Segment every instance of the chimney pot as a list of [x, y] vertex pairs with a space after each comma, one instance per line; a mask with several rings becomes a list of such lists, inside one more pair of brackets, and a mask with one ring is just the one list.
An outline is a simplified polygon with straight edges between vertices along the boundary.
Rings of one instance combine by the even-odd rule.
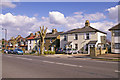
[[85, 25], [86, 26], [90, 26], [90, 24], [89, 20], [86, 20]]

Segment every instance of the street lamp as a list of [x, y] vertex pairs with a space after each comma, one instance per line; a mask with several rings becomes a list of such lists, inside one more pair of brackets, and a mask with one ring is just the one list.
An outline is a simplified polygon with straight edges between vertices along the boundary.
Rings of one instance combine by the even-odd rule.
[[5, 48], [7, 43], [7, 41], [6, 43], [7, 39], [7, 29], [2, 28], [2, 30], [5, 30], [5, 41], [6, 39], [5, 44]]

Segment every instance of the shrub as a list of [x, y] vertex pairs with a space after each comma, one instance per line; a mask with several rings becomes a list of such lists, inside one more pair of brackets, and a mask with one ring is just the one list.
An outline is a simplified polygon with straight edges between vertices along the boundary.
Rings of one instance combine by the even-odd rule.
[[33, 50], [32, 49], [32, 53], [35, 53], [37, 51]]
[[48, 51], [44, 51], [44, 54], [47, 55], [48, 53]]
[[47, 55], [51, 54], [55, 54], [55, 51], [44, 51], [44, 54]]

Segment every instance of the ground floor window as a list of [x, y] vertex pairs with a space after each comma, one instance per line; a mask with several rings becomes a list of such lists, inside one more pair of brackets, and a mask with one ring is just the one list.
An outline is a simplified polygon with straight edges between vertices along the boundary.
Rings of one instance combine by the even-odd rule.
[[88, 44], [86, 44], [85, 49], [85, 51], [88, 51]]
[[31, 47], [30, 45], [30, 49], [31, 51]]
[[75, 44], [75, 49], [78, 49], [78, 44]]
[[115, 43], [114, 48], [116, 49], [120, 49], [120, 43]]

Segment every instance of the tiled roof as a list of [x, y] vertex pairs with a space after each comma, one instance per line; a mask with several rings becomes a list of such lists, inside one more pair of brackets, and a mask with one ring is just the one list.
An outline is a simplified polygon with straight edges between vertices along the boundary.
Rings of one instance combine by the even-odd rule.
[[109, 31], [114, 30], [120, 30], [120, 22], [119, 24], [114, 26], [115, 27], [110, 28]]
[[82, 28], [73, 29], [68, 31], [62, 34], [68, 34], [75, 33], [79, 33], [92, 32], [100, 32], [106, 34], [108, 33], [106, 33], [101, 31], [94, 28], [90, 26], [86, 26]]
[[32, 36], [27, 38], [28, 40], [36, 38], [35, 37], [35, 35]]

